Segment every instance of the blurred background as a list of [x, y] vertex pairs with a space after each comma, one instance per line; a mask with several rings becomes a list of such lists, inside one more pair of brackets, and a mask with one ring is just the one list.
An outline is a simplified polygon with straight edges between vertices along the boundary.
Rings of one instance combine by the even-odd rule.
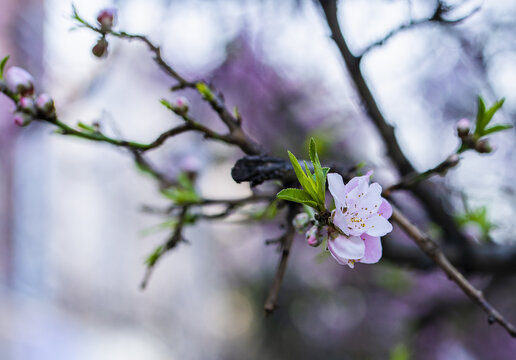
[[[359, 265], [353, 270], [325, 260], [299, 236], [295, 241], [276, 313], [265, 319], [261, 310], [278, 261], [277, 249], [263, 241], [282, 234], [281, 220], [251, 224], [229, 220], [222, 223], [200, 223], [185, 232], [190, 244], [182, 244], [158, 263], [147, 290], [139, 290], [146, 256], [167, 237], [166, 218], [142, 212], [142, 205], [167, 206], [155, 183], [136, 170], [130, 154], [113, 147], [55, 135], [48, 125], [35, 123], [23, 130], [12, 125], [13, 104], [0, 96], [0, 359], [309, 359], [514, 359], [516, 344], [499, 326], [488, 327], [485, 315], [437, 270], [416, 271], [383, 261], [373, 266]], [[284, 157], [287, 149], [306, 155], [306, 138], [317, 137], [323, 161], [342, 161], [375, 170], [375, 180], [387, 186], [397, 180], [382, 142], [361, 107], [317, 3], [309, 0], [285, 1], [74, 0], [79, 13], [93, 23], [99, 10], [110, 5], [118, 8], [118, 28], [147, 35], [162, 46], [163, 57], [189, 79], [205, 78], [224, 92], [229, 107], [238, 106], [248, 132], [274, 154]], [[475, 115], [477, 94], [491, 102], [505, 96], [507, 101], [494, 122], [514, 123], [516, 107], [516, 3], [510, 0], [486, 1], [448, 2], [459, 5], [449, 16], [460, 17], [481, 4], [481, 10], [457, 26], [425, 25], [401, 33], [366, 55], [362, 69], [386, 117], [394, 124], [401, 147], [419, 171], [435, 166], [459, 146], [453, 126], [458, 119]], [[9, 64], [26, 68], [37, 78], [37, 90], [52, 93], [61, 119], [69, 123], [98, 121], [109, 134], [142, 142], [153, 140], [158, 134], [181, 121], [159, 104], [159, 98], [175, 99], [168, 89], [174, 83], [158, 69], [144, 45], [111, 39], [108, 58], [99, 60], [90, 53], [97, 38], [92, 32], [74, 27], [70, 0], [0, 0], [0, 56], [11, 55]], [[476, 245], [514, 244], [516, 206], [516, 133], [512, 130], [491, 136], [494, 154], [465, 153], [463, 161], [444, 178], [434, 181], [451, 206], [450, 211]], [[237, 198], [251, 194], [248, 184], [234, 184], [229, 169], [242, 154], [233, 148], [204, 141], [199, 135], [185, 133], [151, 154], [152, 161], [172, 176], [193, 163], [199, 167], [199, 191], [208, 198]], [[426, 0], [342, 0], [338, 14], [352, 51], [358, 53], [399, 25], [431, 15], [437, 3]], [[471, 278], [508, 319], [516, 320], [515, 281], [511, 273], [500, 276], [477, 275]], [[422, 228], [438, 238], [440, 233], [408, 193], [398, 197]], [[219, 127], [215, 114], [192, 93], [186, 92], [194, 116], [210, 126]], [[397, 230], [386, 241], [409, 242]]]

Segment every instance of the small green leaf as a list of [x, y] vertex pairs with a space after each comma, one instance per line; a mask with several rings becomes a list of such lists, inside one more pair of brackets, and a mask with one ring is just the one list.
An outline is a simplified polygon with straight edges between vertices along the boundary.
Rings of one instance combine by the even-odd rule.
[[506, 130], [513, 128], [513, 126], [509, 124], [503, 124], [501, 125], [496, 125], [487, 129], [484, 130], [483, 135], [486, 135], [501, 131]]
[[309, 187], [309, 181], [307, 175], [303, 170], [299, 162], [295, 156], [295, 155], [288, 151], [288, 154], [295, 173], [298, 180], [302, 187], [306, 189]]
[[161, 191], [164, 196], [171, 200], [178, 205], [190, 204], [199, 202], [199, 196], [194, 192], [187, 189], [183, 189], [178, 187], [171, 187]]
[[323, 176], [325, 180], [326, 183], [326, 181], [327, 175], [330, 170], [330, 168], [328, 167], [324, 167], [323, 169], [322, 167]]
[[164, 248], [163, 246], [159, 246], [146, 258], [145, 263], [146, 264], [150, 267], [154, 266], [155, 264], [163, 253], [164, 252]]
[[172, 110], [173, 112], [174, 108], [173, 105], [165, 99], [160, 99], [160, 103], [164, 106], [170, 110]]
[[497, 111], [503, 106], [505, 99], [503, 98], [493, 104], [490, 108], [486, 110], [486, 104], [480, 96], [478, 99], [478, 107], [477, 120], [475, 129], [474, 134], [477, 139], [487, 134], [485, 129], [490, 122]]
[[325, 199], [325, 191], [326, 177], [323, 173], [323, 171], [318, 155], [315, 140], [311, 137], [309, 148], [310, 159], [311, 159], [314, 168], [314, 172], [317, 180], [317, 189], [318, 197], [320, 202], [324, 203]]
[[318, 210], [318, 205], [316, 201], [314, 201], [308, 192], [304, 190], [300, 189], [288, 188], [289, 189], [284, 189], [280, 191], [277, 195], [278, 199], [286, 200], [303, 204], [305, 204]]
[[496, 102], [495, 103], [492, 107], [487, 110], [484, 116], [484, 124], [485, 122], [484, 128], [487, 126], [492, 119], [495, 114], [503, 105], [505, 101], [505, 100], [503, 97], [502, 99]]
[[186, 190], [190, 190], [189, 191], [195, 192], [195, 188], [194, 185], [187, 174], [185, 172], [181, 172], [178, 176], [177, 181], [178, 179], [178, 183]]
[[483, 125], [485, 114], [486, 108], [485, 103], [482, 97], [479, 96], [478, 98], [477, 115], [476, 120], [475, 135], [479, 135], [485, 126]]
[[240, 119], [241, 116], [237, 107], [238, 106], [234, 106], [233, 111], [233, 113], [236, 119]]
[[9, 56], [6, 56], [1, 60], [0, 65], [0, 79], [3, 79], [3, 75], [5, 66], [9, 58]]
[[391, 350], [389, 358], [391, 360], [410, 360], [410, 352], [408, 348], [405, 344], [401, 343], [399, 343]]
[[85, 124], [81, 122], [78, 122], [77, 126], [80, 128], [89, 132], [96, 132], [97, 130], [93, 127], [89, 125]]
[[311, 195], [313, 199], [318, 201], [319, 200], [318, 196], [317, 185], [316, 179], [314, 174], [312, 174], [305, 160], [304, 162], [305, 170], [307, 176], [306, 177], [308, 184], [307, 186], [304, 186], [304, 189]]
[[215, 99], [214, 95], [212, 91], [205, 83], [201, 82], [195, 84], [198, 91], [204, 99], [208, 101], [212, 101]]

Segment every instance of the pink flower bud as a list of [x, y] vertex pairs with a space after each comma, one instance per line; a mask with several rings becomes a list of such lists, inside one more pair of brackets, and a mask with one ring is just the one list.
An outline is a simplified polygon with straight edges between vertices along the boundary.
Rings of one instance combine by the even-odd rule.
[[189, 102], [187, 98], [183, 97], [180, 97], [175, 100], [174, 108], [173, 110], [176, 114], [181, 115], [186, 115], [189, 109]]
[[305, 212], [303, 212], [296, 215], [293, 220], [293, 225], [296, 231], [300, 233], [307, 231], [310, 224], [310, 219], [309, 215]]
[[31, 74], [25, 70], [19, 67], [13, 66], [7, 70], [5, 74], [5, 78], [8, 88], [13, 92], [17, 94], [21, 94], [23, 96], [29, 96], [33, 94], [34, 90], [34, 80]]
[[101, 37], [97, 42], [95, 46], [92, 49], [92, 53], [97, 57], [101, 58], [107, 56], [108, 52], [108, 43], [105, 37]]
[[460, 120], [459, 120], [456, 125], [457, 129], [457, 133], [459, 136], [460, 137], [464, 137], [468, 135], [470, 131], [471, 127], [471, 123], [469, 119], [465, 118], [464, 118]]
[[116, 9], [112, 8], [107, 8], [100, 11], [97, 17], [97, 20], [101, 27], [102, 31], [106, 32], [111, 30], [114, 24], [116, 12]]
[[19, 101], [19, 109], [26, 113], [33, 114], [35, 113], [35, 103], [33, 98], [27, 97], [22, 97]]
[[315, 247], [319, 246], [322, 242], [328, 238], [328, 231], [326, 227], [319, 227], [315, 225], [314, 224], [306, 233], [306, 239], [309, 246]]
[[29, 115], [22, 112], [16, 112], [13, 117], [13, 122], [17, 125], [21, 127], [21, 126], [25, 126], [29, 124], [31, 122], [31, 118]]
[[55, 110], [54, 101], [48, 94], [44, 93], [39, 95], [36, 99], [36, 107], [39, 112], [46, 115], [50, 115], [54, 114]]

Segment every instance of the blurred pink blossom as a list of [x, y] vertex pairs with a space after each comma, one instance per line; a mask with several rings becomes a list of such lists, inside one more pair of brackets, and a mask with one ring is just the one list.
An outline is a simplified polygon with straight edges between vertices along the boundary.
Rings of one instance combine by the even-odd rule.
[[34, 90], [34, 80], [31, 74], [25, 70], [19, 67], [13, 66], [6, 71], [5, 75], [5, 79], [10, 90], [15, 93], [20, 94], [24, 96], [29, 96], [33, 94]]

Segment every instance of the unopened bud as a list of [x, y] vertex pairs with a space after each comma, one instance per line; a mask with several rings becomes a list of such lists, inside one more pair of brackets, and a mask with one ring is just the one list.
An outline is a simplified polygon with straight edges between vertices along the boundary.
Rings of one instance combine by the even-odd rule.
[[17, 94], [21, 94], [23, 96], [29, 96], [33, 94], [34, 90], [34, 80], [31, 74], [25, 70], [19, 67], [13, 66], [6, 71], [5, 78], [8, 88], [13, 92]]
[[187, 98], [183, 97], [180, 97], [175, 100], [174, 109], [173, 109], [176, 114], [181, 115], [186, 115], [189, 109], [189, 102]]
[[471, 129], [471, 123], [469, 119], [465, 118], [459, 120], [456, 125], [457, 129], [457, 133], [460, 138], [464, 137], [468, 135]]
[[108, 42], [103, 35], [97, 42], [96, 44], [92, 49], [92, 53], [97, 57], [101, 58], [107, 56], [108, 52]]
[[16, 125], [20, 126], [24, 126], [28, 125], [31, 121], [32, 120], [30, 116], [28, 114], [21, 112], [16, 112], [13, 117], [13, 121]]
[[315, 247], [319, 246], [328, 236], [328, 231], [326, 227], [319, 227], [315, 225], [314, 224], [306, 233], [306, 239], [309, 246]]
[[114, 24], [116, 12], [116, 9], [112, 8], [107, 8], [100, 11], [97, 17], [97, 20], [103, 32], [107, 32], [111, 30]]
[[447, 159], [447, 160], [449, 167], [453, 167], [457, 165], [459, 163], [460, 159], [458, 155], [459, 154], [451, 154]]
[[307, 231], [310, 224], [310, 216], [305, 212], [303, 212], [296, 215], [293, 220], [293, 225], [295, 230], [300, 233], [303, 233]]
[[53, 99], [48, 95], [48, 94], [44, 93], [39, 95], [36, 99], [36, 107], [39, 112], [45, 115], [53, 115], [55, 112], [55, 108]]
[[22, 97], [19, 101], [19, 106], [20, 110], [26, 113], [30, 114], [34, 114], [35, 112], [35, 103], [33, 98], [29, 97]]
[[488, 141], [489, 140], [483, 139], [478, 141], [475, 144], [475, 150], [480, 153], [489, 153], [493, 151], [493, 148]]

